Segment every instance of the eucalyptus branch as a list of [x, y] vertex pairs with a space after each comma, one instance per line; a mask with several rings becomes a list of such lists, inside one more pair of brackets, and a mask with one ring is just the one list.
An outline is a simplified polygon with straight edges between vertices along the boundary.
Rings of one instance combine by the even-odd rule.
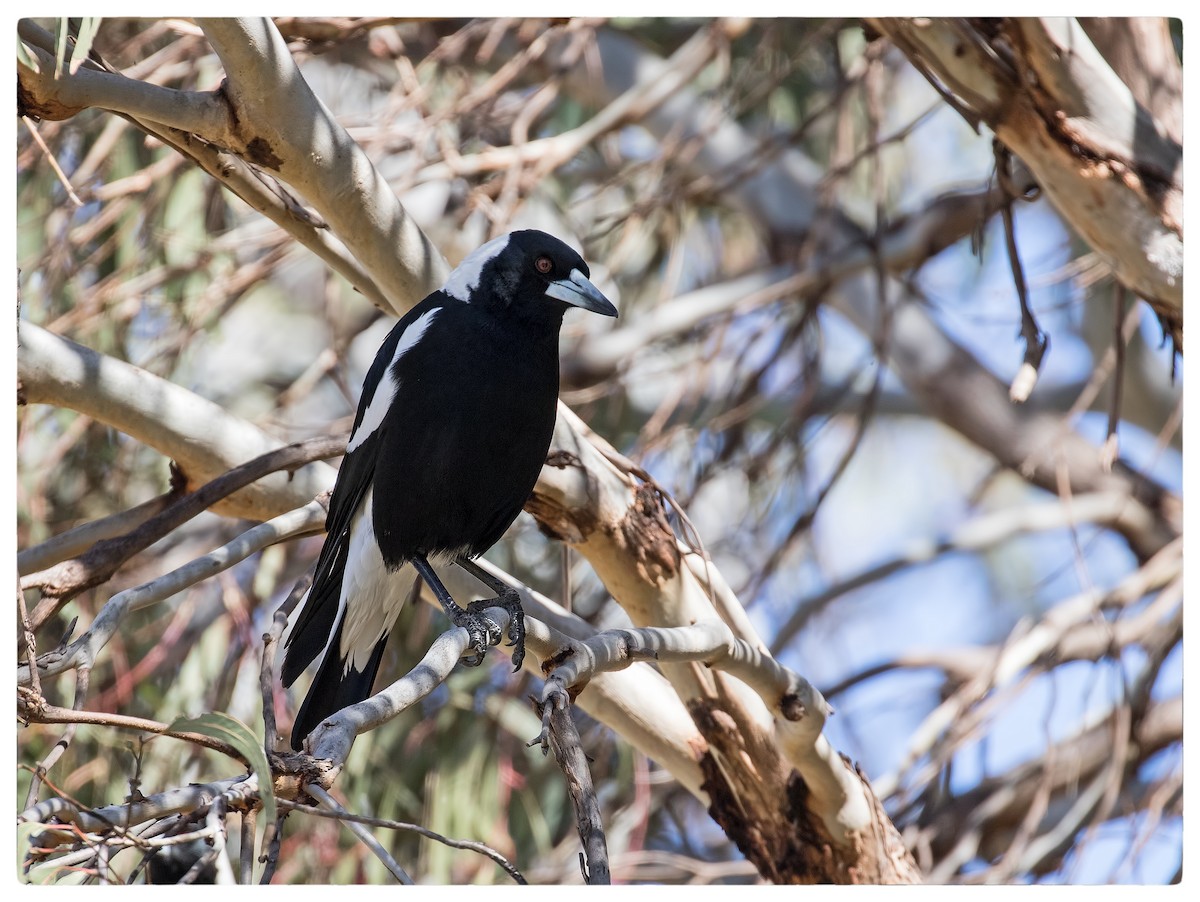
[[540, 708], [543, 725], [541, 733], [526, 745], [541, 743], [544, 753], [552, 750], [567, 782], [568, 791], [576, 816], [576, 824], [584, 849], [581, 863], [585, 881], [588, 885], [610, 885], [611, 877], [607, 846], [599, 803], [593, 786], [587, 757], [582, 748], [579, 735], [570, 713], [569, 697], [561, 685], [548, 682]]
[[[1092, 589], [1059, 602], [1031, 626], [1020, 625], [986, 669], [960, 687], [930, 714], [912, 734], [900, 766], [897, 770], [874, 781], [876, 790], [885, 797], [896, 791], [900, 784], [900, 776], [924, 758], [936, 744], [947, 741], [947, 734], [966, 735], [976, 728], [978, 717], [969, 716], [971, 709], [990, 693], [1014, 683], [1030, 666], [1068, 640], [1073, 630], [1089, 625], [1102, 611], [1127, 607], [1151, 592], [1159, 591], [1168, 605], [1182, 590], [1182, 540], [1177, 540], [1111, 590]], [[907, 781], [907, 785], [923, 785], [935, 775], [926, 766], [919, 768], [914, 781]]]
[[[601, 380], [628, 362], [633, 354], [654, 343], [683, 335], [714, 317], [744, 313], [781, 298], [811, 296], [836, 281], [882, 266], [895, 276], [920, 267], [933, 256], [979, 228], [983, 222], [1001, 208], [1006, 196], [1002, 188], [994, 185], [975, 191], [950, 192], [924, 205], [919, 212], [896, 218], [872, 243], [856, 239], [805, 266], [781, 264], [696, 289], [660, 303], [640, 317], [604, 333], [590, 337], [563, 361], [565, 381], [582, 383]], [[1015, 189], [1026, 190], [1033, 184], [1024, 170], [1013, 175]]]
[[[966, 107], [995, 130], [997, 138], [1023, 158], [1065, 220], [1113, 265], [1116, 276], [1168, 320], [1171, 330], [1181, 341], [1183, 264], [1182, 225], [1182, 148], [1157, 123], [1105, 61], [1074, 18], [1009, 18], [1000, 33], [990, 35], [964, 19], [872, 19], [870, 24], [888, 36], [912, 61], [930, 71], [961, 99]], [[992, 47], [993, 41], [1005, 48], [1001, 54]]]
[[234, 747], [206, 735], [184, 731], [171, 730], [167, 724], [148, 719], [104, 712], [97, 712], [63, 708], [23, 698], [20, 709], [25, 720], [31, 723], [55, 723], [77, 725], [82, 724], [111, 727], [166, 736], [194, 743], [241, 760], [243, 756]]
[[293, 444], [266, 453], [218, 477], [197, 490], [181, 498], [128, 534], [98, 543], [81, 556], [61, 563], [49, 570], [29, 575], [21, 580], [21, 589], [39, 588], [44, 598], [32, 616], [32, 625], [35, 630], [63, 604], [78, 593], [107, 581], [125, 562], [187, 521], [208, 509], [225, 497], [267, 475], [282, 470], [292, 472], [309, 463], [344, 453], [344, 440], [340, 437], [330, 438], [322, 437]]
[[[98, 353], [29, 322], [19, 322], [17, 368], [24, 403], [46, 403], [79, 411], [134, 437], [174, 460], [190, 483], [208, 481], [283, 444], [254, 425], [225, 411], [218, 405], [178, 385], [118, 359]], [[334, 469], [318, 461], [290, 474], [274, 474], [248, 486], [213, 508], [219, 513], [260, 520], [297, 508], [334, 484]]]
[[1098, 492], [1073, 497], [1069, 505], [1056, 500], [1003, 509], [972, 518], [942, 536], [913, 539], [892, 556], [798, 601], [792, 613], [777, 631], [772, 642], [772, 649], [776, 654], [834, 601], [850, 592], [879, 581], [906, 568], [931, 562], [947, 554], [984, 551], [1023, 534], [1067, 528], [1080, 524], [1114, 525], [1130, 513], [1130, 499], [1119, 493]]
[[449, 271], [440, 253], [421, 231], [364, 152], [309, 89], [279, 33], [269, 19], [200, 19], [196, 19], [225, 67], [227, 79], [224, 91], [248, 159], [277, 173], [308, 200], [352, 254], [371, 273], [396, 314], [420, 301], [432, 287], [441, 284]]
[[[142, 129], [175, 149], [322, 259], [374, 304], [388, 309], [389, 302], [365, 268], [330, 230], [319, 215], [310, 215], [281, 185], [254, 164], [258, 161], [231, 129], [228, 99], [219, 91], [204, 93], [175, 91], [107, 72], [90, 61], [76, 74], [90, 73], [86, 96], [91, 105], [113, 110]], [[22, 88], [36, 92], [38, 97], [24, 99], [35, 104], [35, 113], [50, 119], [76, 114], [80, 109], [58, 93], [75, 78], [30, 80], [37, 77], [24, 67], [18, 69]], [[42, 50], [54, 47], [54, 37], [26, 18], [18, 23], [21, 37]], [[185, 100], [177, 105], [173, 102], [181, 96]], [[187, 115], [197, 110], [203, 115]]]
[[[267, 546], [322, 529], [326, 514], [325, 508], [317, 501], [254, 527], [220, 548], [150, 582], [117, 593], [106, 602], [87, 631], [64, 649], [44, 654], [37, 660], [41, 677], [51, 676], [75, 667], [93, 666], [101, 649], [111, 640], [128, 614], [163, 600], [196, 583], [227, 569]], [[27, 684], [31, 677], [28, 663], [18, 666], [18, 683]]]
[[[956, 341], [929, 315], [906, 284], [889, 284], [886, 295], [898, 299], [891, 311], [887, 363], [930, 413], [1038, 486], [1057, 491], [1057, 465], [1047, 457], [1026, 468], [1027, 448], [1040, 447], [1051, 434], [1057, 436], [1058, 418], [1012, 407], [1006, 386]], [[832, 210], [820, 198], [819, 186], [825, 171], [797, 149], [789, 147], [755, 173], [729, 187], [724, 196], [779, 236], [810, 237], [814, 242], [806, 265], [820, 267], [842, 258], [847, 248], [871, 245], [860, 223], [871, 220], [870, 212], [845, 201]], [[1065, 458], [1073, 492], [1124, 491], [1131, 498], [1130, 516], [1116, 525], [1141, 559], [1148, 559], [1181, 532], [1173, 494], [1148, 479], [1128, 471], [1104, 472], [1093, 444], [1073, 432], [1055, 444]], [[690, 87], [680, 91], [642, 120], [642, 125], [660, 140], [693, 135], [706, 136], [697, 154], [677, 164], [695, 176], [718, 176], [754, 153], [756, 138]], [[628, 36], [603, 28], [597, 32], [597, 48], [603, 62], [604, 79], [594, 79], [582, 70], [568, 70], [565, 83], [574, 97], [595, 101], [618, 95], [640, 78], [663, 71], [666, 63]], [[882, 316], [877, 280], [870, 268], [852, 272], [835, 282], [826, 300], [868, 337], [873, 335]], [[1120, 217], [1091, 217], [1093, 226], [1111, 229]], [[920, 20], [927, 33], [947, 29], [943, 20]], [[1166, 271], [1172, 264], [1174, 251], [1166, 245], [1159, 261]], [[562, 49], [562, 41], [546, 57], [551, 66]], [[1024, 190], [1028, 175], [1017, 176], [1017, 186]], [[1075, 166], [1069, 178], [1075, 182], [1081, 177]], [[909, 20], [879, 20], [892, 26]]]
[[23, 576], [48, 568], [70, 557], [80, 555], [99, 542], [128, 533], [159, 513], [181, 493], [173, 490], [134, 507], [78, 526], [58, 534], [36, 546], [19, 551], [17, 557], [18, 576]]
[[[51, 798], [23, 811], [18, 817], [20, 821], [44, 824], [49, 833], [78, 835], [78, 831], [103, 833], [115, 829], [126, 831], [135, 825], [156, 821], [182, 814], [197, 816], [205, 814], [212, 803], [220, 798], [237, 807], [247, 807], [257, 798], [258, 784], [256, 775], [242, 775], [204, 784], [191, 784], [135, 800], [89, 810], [60, 797]], [[53, 818], [58, 824], [49, 823]]]

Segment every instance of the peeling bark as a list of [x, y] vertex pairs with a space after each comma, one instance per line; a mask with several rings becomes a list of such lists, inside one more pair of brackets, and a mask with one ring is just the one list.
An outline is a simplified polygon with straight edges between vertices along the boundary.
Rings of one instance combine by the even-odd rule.
[[782, 766], [762, 765], [771, 759], [753, 741], [754, 732], [746, 733], [725, 710], [711, 703], [690, 703], [689, 710], [710, 746], [698, 761], [706, 779], [703, 787], [712, 800], [708, 812], [765, 878], [776, 883], [896, 884], [921, 882], [921, 873], [863, 774], [843, 755], [841, 763], [855, 773], [871, 803], [871, 823], [845, 843], [837, 843], [829, 834], [821, 817], [814, 813], [816, 803], [800, 773]]
[[660, 584], [678, 575], [681, 560], [675, 535], [670, 526], [660, 497], [650, 485], [639, 484], [634, 493], [634, 502], [616, 526], [613, 537], [616, 545], [628, 553], [639, 576], [648, 583]]
[[999, 21], [959, 19], [880, 19], [869, 20], [872, 27], [889, 37], [925, 75], [940, 82], [957, 96], [962, 114], [985, 124], [1027, 165], [1059, 213], [1106, 262], [1123, 284], [1153, 307], [1180, 348], [1183, 322], [1182, 148], [1142, 105], [1101, 56], [1075, 19], [1006, 19]]

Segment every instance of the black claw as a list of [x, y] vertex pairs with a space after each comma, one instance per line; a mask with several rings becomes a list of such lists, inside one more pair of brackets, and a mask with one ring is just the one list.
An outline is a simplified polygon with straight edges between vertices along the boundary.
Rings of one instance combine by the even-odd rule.
[[462, 660], [466, 666], [478, 666], [483, 662], [487, 649], [497, 644], [500, 639], [500, 626], [489, 618], [482, 616], [477, 608], [471, 606], [466, 610], [459, 609], [451, 615], [452, 622], [468, 631], [469, 639], [468, 648], [474, 653]]
[[[518, 593], [509, 589], [494, 598], [479, 600], [468, 605], [467, 611], [479, 615], [489, 607], [501, 607], [509, 612], [510, 618], [507, 637], [510, 641], [506, 645], [514, 649], [512, 657], [515, 672], [520, 669], [525, 656], [525, 635], [524, 614]], [[497, 624], [489, 618], [480, 616], [494, 632], [489, 632], [490, 645], [499, 645], [503, 637]]]

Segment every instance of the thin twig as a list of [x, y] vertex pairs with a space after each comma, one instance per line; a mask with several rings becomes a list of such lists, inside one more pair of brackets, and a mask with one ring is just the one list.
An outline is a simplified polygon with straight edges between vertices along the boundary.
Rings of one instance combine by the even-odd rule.
[[248, 764], [241, 752], [232, 746], [211, 737], [191, 732], [170, 730], [167, 724], [147, 719], [111, 713], [72, 710], [45, 704], [39, 705], [22, 697], [20, 707], [28, 722], [42, 723], [91, 724], [152, 733], [191, 742], [222, 753]]
[[[413, 880], [363, 825], [355, 821], [341, 818], [346, 827], [370, 849], [402, 885], [415, 885]], [[344, 815], [348, 813], [332, 796], [319, 786], [308, 784], [305, 790], [331, 811]]]
[[[78, 724], [72, 723], [67, 726], [62, 735], [48, 754], [34, 769], [29, 790], [26, 798], [25, 809], [29, 808], [36, 803], [40, 785], [45, 775], [65, 752], [73, 740]], [[81, 711], [86, 700], [90, 681], [90, 668], [82, 667], [77, 671], [75, 693], [71, 710]], [[40, 693], [37, 698], [41, 698]]]
[[64, 188], [69, 198], [76, 207], [81, 207], [85, 204], [76, 193], [68, 178], [59, 165], [55, 157], [41, 136], [32, 120], [27, 116], [21, 116], [22, 120], [30, 132], [34, 140], [45, 155], [52, 169]]
[[241, 822], [240, 845], [240, 866], [239, 883], [243, 885], [249, 885], [253, 884], [256, 809], [250, 808], [242, 813]]
[[1049, 344], [1049, 337], [1038, 325], [1029, 303], [1027, 286], [1015, 238], [1015, 223], [1012, 209], [1014, 192], [1010, 190], [1011, 176], [1009, 166], [1011, 153], [998, 141], [994, 141], [993, 146], [998, 180], [1008, 198], [1001, 208], [1008, 256], [1021, 311], [1021, 326], [1020, 335], [1024, 340], [1026, 348], [1023, 362], [1010, 386], [1010, 400], [1016, 403], [1022, 403], [1028, 399], [1036, 384], [1041, 364]]
[[31, 625], [35, 631], [69, 600], [81, 592], [107, 580], [130, 558], [225, 497], [265, 476], [280, 470], [294, 470], [310, 462], [338, 455], [344, 450], [344, 438], [340, 436], [313, 439], [295, 443], [273, 450], [230, 470], [179, 500], [126, 535], [98, 543], [81, 556], [64, 561], [47, 570], [24, 577], [21, 581], [21, 588], [40, 588], [44, 597], [32, 614]]
[[30, 685], [35, 695], [40, 697], [42, 692], [36, 666], [37, 657], [36, 650], [36, 641], [25, 602], [23, 591], [18, 587], [17, 594], [18, 613], [20, 620], [26, 660], [30, 666], [31, 674], [31, 680]]
[[1106, 472], [1110, 472], [1119, 452], [1119, 441], [1117, 433], [1120, 418], [1126, 347], [1124, 335], [1124, 323], [1126, 299], [1125, 285], [1118, 281], [1114, 281], [1114, 331], [1113, 344], [1116, 354], [1112, 377], [1112, 392], [1108, 420], [1106, 439], [1101, 449], [1101, 464]]
[[[265, 865], [258, 885], [269, 885], [278, 865], [283, 829], [283, 822], [287, 812], [282, 809], [274, 822], [267, 825], [264, 831], [263, 844], [264, 853], [260, 855], [259, 861]], [[277, 799], [277, 804], [283, 805], [285, 800]]]
[[327, 810], [280, 799], [277, 803], [289, 810], [320, 817], [356, 822], [365, 825], [411, 832], [443, 844], [451, 848], [474, 851], [490, 859], [503, 869], [517, 884], [526, 885], [527, 881], [520, 871], [499, 852], [482, 842], [449, 838], [420, 825], [394, 820]]
[[312, 573], [307, 573], [297, 582], [286, 600], [273, 615], [271, 628], [263, 635], [263, 647], [260, 671], [260, 687], [262, 695], [264, 730], [264, 750], [269, 757], [278, 750], [276, 746], [280, 739], [277, 733], [277, 724], [274, 705], [275, 683], [273, 668], [274, 648], [285, 630], [291, 612], [307, 592], [312, 583]]

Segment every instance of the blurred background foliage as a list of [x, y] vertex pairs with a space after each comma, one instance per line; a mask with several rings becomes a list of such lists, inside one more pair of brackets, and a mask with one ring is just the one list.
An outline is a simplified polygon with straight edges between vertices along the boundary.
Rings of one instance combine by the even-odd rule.
[[[885, 666], [911, 647], [949, 649], [1002, 643], [1018, 622], [1089, 586], [1112, 587], [1138, 565], [1124, 540], [1098, 526], [1020, 534], [978, 551], [936, 554], [822, 599], [821, 592], [979, 515], [1050, 499], [937, 421], [879, 364], [872, 342], [820, 302], [821, 292], [765, 297], [637, 344], [609, 372], [587, 372], [571, 362], [604, 323], [569, 318], [564, 330], [564, 399], [596, 431], [643, 466], [683, 502], [712, 556], [781, 660], [823, 688], [839, 685], [830, 737], [873, 778], [899, 768], [909, 738], [950, 685], [944, 672]], [[91, 111], [34, 126], [79, 200], [72, 199], [27, 125], [18, 127], [16, 211], [22, 318], [187, 387], [286, 440], [348, 431], [362, 378], [391, 321], [239, 200], [117, 116]], [[720, 184], [696, 176], [634, 118], [536, 178], [528, 169], [456, 175], [442, 164], [508, 144], [518, 127], [534, 138], [561, 134], [587, 121], [598, 108], [522, 57], [551, 24], [543, 21], [409, 21], [279, 20], [307, 80], [391, 182], [409, 211], [452, 263], [495, 232], [533, 225], [580, 241], [598, 283], [621, 307], [620, 329], [638, 326], [668, 299], [772, 265], [787, 254], [782, 238], [727, 201]], [[778, 148], [799, 148], [826, 171], [826, 203], [854, 211], [867, 230], [919, 212], [949, 189], [983, 189], [993, 172], [989, 138], [974, 133], [899, 56], [871, 43], [853, 19], [763, 19], [734, 24], [691, 86], [760, 140], [765, 160]], [[577, 839], [560, 772], [526, 743], [539, 729], [527, 699], [536, 682], [496, 657], [480, 670], [460, 670], [419, 707], [358, 740], [336, 788], [347, 809], [491, 844], [536, 883], [578, 879]], [[212, 709], [260, 725], [259, 641], [274, 609], [316, 557], [319, 536], [275, 547], [132, 618], [91, 675], [90, 708], [165, 720]], [[169, 488], [168, 462], [150, 448], [69, 409], [18, 408], [18, 548], [152, 498]], [[754, 869], [670, 776], [577, 710], [601, 799], [618, 880], [754, 881]], [[1043, 202], [1018, 205], [1017, 224], [1034, 304], [1054, 343], [1032, 403], [1066, 412], [1110, 338], [1112, 278]], [[925, 790], [959, 794], [1046, 752], [1047, 744], [1111, 704], [1123, 681], [1142, 677], [1147, 655], [1134, 651], [1037, 674], [1012, 692]], [[1020, 363], [1019, 314], [997, 216], [908, 275], [934, 319], [1005, 381]], [[223, 775], [221, 757], [162, 737], [143, 744], [115, 731], [82, 727], [51, 775], [53, 790], [93, 806]], [[1180, 864], [1180, 797], [1169, 794], [1158, 815], [1119, 811], [1018, 876], [1027, 880], [1168, 880]], [[105, 19], [95, 49], [126, 74], [174, 89], [213, 90], [222, 73], [202, 34], [186, 20]], [[526, 515], [488, 558], [603, 628], [628, 622], [581, 559], [542, 537]], [[290, 815], [275, 882], [385, 882], [384, 867], [336, 821]], [[51, 647], [74, 616], [86, 623], [113, 592], [141, 583], [236, 536], [247, 524], [205, 514], [69, 605], [38, 641]], [[397, 831], [376, 833], [422, 882], [491, 883], [508, 879], [487, 859]], [[1179, 432], [1162, 416], [1154, 424], [1121, 422], [1122, 449], [1135, 467], [1177, 492], [1182, 478]], [[1149, 315], [1135, 338], [1142, 386], [1168, 414], [1177, 403], [1180, 369]], [[569, 24], [584, 40], [592, 27], [619, 31], [667, 58], [708, 22], [688, 19], [619, 19]], [[382, 665], [385, 679], [406, 672], [445, 625], [426, 607], [408, 611]], [[33, 725], [19, 731], [19, 763], [29, 767], [46, 756], [63, 729]], [[1182, 766], [1180, 744], [1171, 743], [1136, 776], [1166, 786]], [[1151, 680], [1160, 698], [1179, 693], [1179, 650], [1161, 655]], [[1077, 427], [1099, 444], [1106, 419], [1102, 401]], [[912, 802], [889, 809], [902, 829], [921, 820]], [[46, 697], [69, 706], [71, 682], [49, 681]], [[959, 877], [989, 867], [983, 853], [964, 862]], [[112, 862], [125, 875], [141, 858], [132, 850]], [[30, 774], [16, 774], [19, 804]]]

